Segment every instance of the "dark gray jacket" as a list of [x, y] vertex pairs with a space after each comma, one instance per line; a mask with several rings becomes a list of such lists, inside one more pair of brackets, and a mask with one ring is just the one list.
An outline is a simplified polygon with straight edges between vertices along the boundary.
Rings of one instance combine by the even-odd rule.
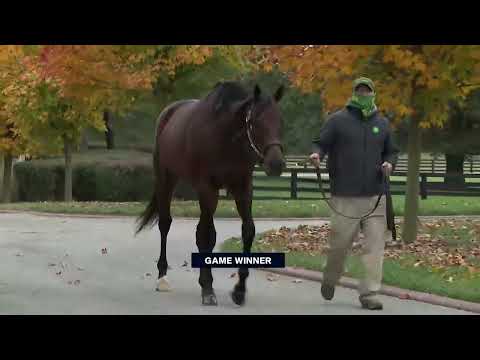
[[320, 136], [313, 140], [313, 151], [320, 154], [322, 159], [328, 153], [327, 165], [330, 178], [331, 194], [341, 196], [370, 196], [377, 195], [383, 191], [381, 164], [385, 161], [389, 161], [394, 167], [397, 160], [398, 151], [392, 142], [391, 133], [388, 120], [376, 112], [367, 119], [363, 119], [363, 115], [360, 110], [349, 106], [331, 115], [327, 120], [321, 131]]

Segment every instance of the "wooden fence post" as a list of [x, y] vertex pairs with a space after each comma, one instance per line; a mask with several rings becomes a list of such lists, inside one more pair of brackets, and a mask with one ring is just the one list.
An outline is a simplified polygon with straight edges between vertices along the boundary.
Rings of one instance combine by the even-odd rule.
[[295, 170], [291, 170], [291, 198], [293, 199], [297, 199], [297, 171]]
[[423, 199], [423, 200], [427, 198], [427, 177], [425, 174], [421, 174], [420, 191], [421, 199]]

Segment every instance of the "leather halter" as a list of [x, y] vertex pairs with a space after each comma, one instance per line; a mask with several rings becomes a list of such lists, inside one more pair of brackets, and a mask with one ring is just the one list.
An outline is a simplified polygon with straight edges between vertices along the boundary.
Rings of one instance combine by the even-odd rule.
[[247, 113], [245, 120], [246, 130], [247, 135], [250, 147], [262, 161], [264, 160], [267, 150], [272, 146], [279, 146], [282, 150], [283, 152], [282, 144], [278, 142], [274, 142], [268, 143], [261, 152], [259, 148], [256, 144], [254, 140], [252, 118], [253, 112], [255, 105], [252, 105]]

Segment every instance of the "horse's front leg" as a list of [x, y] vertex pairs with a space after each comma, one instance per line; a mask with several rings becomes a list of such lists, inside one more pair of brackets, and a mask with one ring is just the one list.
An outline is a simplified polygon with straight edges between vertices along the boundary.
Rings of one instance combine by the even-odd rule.
[[[213, 216], [216, 210], [218, 202], [218, 190], [210, 187], [205, 187], [199, 191], [199, 200], [201, 212], [200, 220], [197, 226], [196, 237], [196, 242], [199, 252], [205, 252], [212, 253], [216, 243], [216, 232], [214, 224]], [[213, 286], [213, 278], [211, 268], [201, 268], [200, 270], [199, 283], [202, 289], [201, 293], [203, 305], [217, 305], [217, 301]]]
[[[247, 254], [251, 252], [252, 245], [255, 235], [255, 227], [252, 215], [252, 181], [251, 178], [244, 187], [232, 191], [234, 196], [238, 212], [242, 220], [242, 231], [243, 253]], [[241, 267], [238, 271], [239, 279], [237, 283], [234, 287], [232, 294], [231, 292], [232, 300], [238, 305], [242, 305], [245, 303], [246, 291], [246, 281], [249, 275], [249, 269], [246, 267]]]

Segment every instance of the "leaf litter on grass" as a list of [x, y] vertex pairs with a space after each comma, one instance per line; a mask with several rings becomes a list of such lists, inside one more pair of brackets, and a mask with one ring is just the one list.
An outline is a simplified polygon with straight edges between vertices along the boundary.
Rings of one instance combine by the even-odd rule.
[[[433, 271], [441, 271], [450, 268], [462, 268], [471, 276], [478, 276], [480, 272], [480, 220], [437, 219], [425, 222], [420, 228], [416, 241], [407, 244], [401, 241], [401, 223], [396, 224], [399, 241], [394, 241], [387, 242], [385, 250], [385, 258], [400, 261], [404, 266], [423, 267], [429, 267]], [[262, 249], [274, 249], [278, 251], [307, 253], [311, 256], [318, 255], [325, 255], [328, 250], [328, 239], [330, 235], [330, 227], [328, 223], [319, 226], [301, 225], [293, 229], [285, 227], [265, 232], [261, 238], [256, 242]], [[359, 254], [362, 250], [363, 234], [359, 234], [352, 248], [353, 254]], [[448, 274], [446, 281], [450, 282], [454, 281], [454, 276]]]

